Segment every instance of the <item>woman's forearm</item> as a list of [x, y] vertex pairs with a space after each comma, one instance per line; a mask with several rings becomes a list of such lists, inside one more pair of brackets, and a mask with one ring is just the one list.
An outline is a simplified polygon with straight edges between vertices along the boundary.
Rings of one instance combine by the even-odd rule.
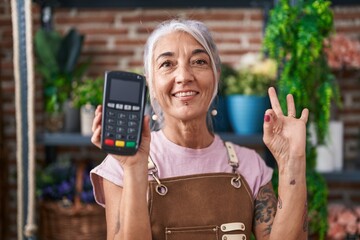
[[305, 160], [303, 159], [299, 161], [296, 161], [298, 166], [287, 167], [283, 169], [279, 168], [278, 205], [276, 215], [273, 224], [270, 239], [283, 239], [284, 235], [288, 240], [297, 239], [307, 239], [308, 232], [307, 231], [307, 194], [305, 168]]
[[121, 223], [120, 232], [121, 240], [133, 240], [137, 239], [142, 240], [151, 239], [151, 231], [150, 222], [147, 204], [147, 171], [141, 174], [137, 171], [128, 170], [127, 172], [124, 172], [124, 180], [123, 193], [122, 200], [120, 206], [120, 225]]

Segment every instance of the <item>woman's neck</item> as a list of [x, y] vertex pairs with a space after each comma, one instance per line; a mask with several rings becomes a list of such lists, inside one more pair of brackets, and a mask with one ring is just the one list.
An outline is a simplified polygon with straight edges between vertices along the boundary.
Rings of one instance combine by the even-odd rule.
[[204, 148], [208, 147], [212, 143], [214, 139], [214, 135], [208, 130], [207, 125], [204, 121], [194, 121], [188, 122], [179, 121], [175, 122], [166, 122], [162, 130], [165, 136], [171, 141], [178, 145], [189, 148], [198, 149]]

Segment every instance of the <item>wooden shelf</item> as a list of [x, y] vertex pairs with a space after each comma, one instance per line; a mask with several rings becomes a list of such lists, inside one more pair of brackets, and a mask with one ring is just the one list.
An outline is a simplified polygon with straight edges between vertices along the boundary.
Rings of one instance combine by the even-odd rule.
[[[37, 142], [47, 147], [66, 146], [92, 146], [91, 140], [91, 136], [84, 136], [79, 133], [46, 133], [37, 136]], [[248, 135], [240, 135], [232, 133], [222, 132], [224, 133], [216, 133], [224, 140], [233, 142], [233, 143], [245, 146], [252, 146], [265, 147], [262, 138], [262, 134]], [[322, 173], [327, 182], [335, 182], [350, 183], [354, 182], [359, 183], [360, 181], [360, 170], [344, 170], [342, 171], [332, 172], [326, 173]]]

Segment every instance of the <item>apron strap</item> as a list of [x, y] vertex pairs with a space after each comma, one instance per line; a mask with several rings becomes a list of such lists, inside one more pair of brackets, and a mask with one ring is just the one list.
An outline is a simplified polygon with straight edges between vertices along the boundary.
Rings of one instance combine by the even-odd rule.
[[226, 147], [229, 159], [229, 164], [233, 169], [234, 174], [236, 172], [239, 165], [239, 161], [236, 154], [233, 143], [231, 142], [225, 141], [224, 143]]
[[157, 172], [157, 169], [155, 164], [150, 155], [148, 157], [148, 169], [149, 173], [150, 171], [155, 172], [153, 171]]

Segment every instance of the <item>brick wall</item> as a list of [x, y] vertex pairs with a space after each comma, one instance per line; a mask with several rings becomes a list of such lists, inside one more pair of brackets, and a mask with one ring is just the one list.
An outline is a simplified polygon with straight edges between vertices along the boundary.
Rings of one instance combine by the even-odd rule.
[[[343, 107], [339, 112], [339, 117], [344, 123], [344, 165], [351, 169], [355, 167], [358, 169], [360, 168], [360, 97], [360, 70], [350, 70], [348, 71], [336, 71], [335, 74], [337, 77], [341, 91], [343, 103]], [[360, 6], [354, 7], [338, 7], [334, 8], [335, 26], [336, 33], [345, 35], [354, 40], [360, 41]]]
[[[10, 177], [10, 172], [14, 173], [13, 169], [15, 168], [15, 138], [14, 123], [11, 123], [9, 117], [15, 119], [14, 111], [11, 112], [11, 107], [13, 110], [14, 94], [14, 83], [12, 77], [13, 76], [12, 69], [12, 45], [11, 30], [10, 1], [0, 1], [0, 8], [0, 65], [1, 103], [1, 115], [2, 123], [1, 134], [5, 144], [1, 146], [2, 148], [0, 159], [2, 167], [1, 172], [2, 177], [9, 177], [5, 180], [4, 189], [1, 189], [2, 205], [3, 211], [1, 217], [1, 233], [4, 236], [13, 236], [15, 235], [8, 232], [14, 232], [15, 220], [14, 218], [10, 219], [10, 212], [16, 213], [16, 209], [14, 205], [10, 206], [12, 202], [16, 202], [16, 184], [13, 184], [17, 181], [14, 177]], [[11, 225], [7, 225], [4, 223], [12, 223]], [[6, 211], [5, 209], [9, 209], [10, 211]]]
[[[142, 47], [149, 33], [160, 21], [176, 16], [190, 17], [204, 21], [212, 31], [219, 48], [222, 60], [229, 63], [235, 63], [241, 54], [251, 51], [259, 51], [261, 46], [263, 23], [262, 11], [257, 9], [203, 9], [154, 9], [150, 10], [140, 9], [105, 9], [101, 10], [81, 9], [56, 9], [54, 15], [54, 25], [57, 30], [64, 32], [74, 25], [86, 37], [82, 60], [88, 57], [92, 57], [92, 63], [88, 74], [92, 76], [103, 75], [104, 70], [113, 69], [133, 69], [142, 65]], [[2, 113], [0, 117], [4, 125], [1, 135], [5, 139], [2, 156], [0, 156], [3, 174], [7, 177], [6, 185], [9, 190], [1, 193], [4, 200], [6, 212], [5, 216], [1, 221], [1, 228], [5, 233], [2, 239], [16, 239], [16, 148], [14, 98], [14, 87], [12, 57], [12, 34], [10, 10], [10, 0], [0, 1], [0, 85], [2, 96]], [[341, 81], [343, 99], [350, 101], [344, 109], [341, 116], [345, 122], [345, 161], [355, 161], [357, 156], [356, 137], [359, 133], [360, 103], [360, 90], [359, 83], [351, 77]], [[340, 7], [334, 8], [336, 30], [354, 38], [360, 39], [360, 6], [358, 7]], [[36, 119], [38, 132], [42, 132], [43, 120], [41, 79], [37, 78], [36, 83]], [[61, 152], [77, 158], [87, 157], [88, 148], [71, 148], [62, 148]], [[35, 5], [33, 14], [35, 31], [39, 25], [39, 11]], [[44, 146], [37, 146], [37, 159], [44, 160]], [[97, 151], [91, 148], [91, 152]]]

